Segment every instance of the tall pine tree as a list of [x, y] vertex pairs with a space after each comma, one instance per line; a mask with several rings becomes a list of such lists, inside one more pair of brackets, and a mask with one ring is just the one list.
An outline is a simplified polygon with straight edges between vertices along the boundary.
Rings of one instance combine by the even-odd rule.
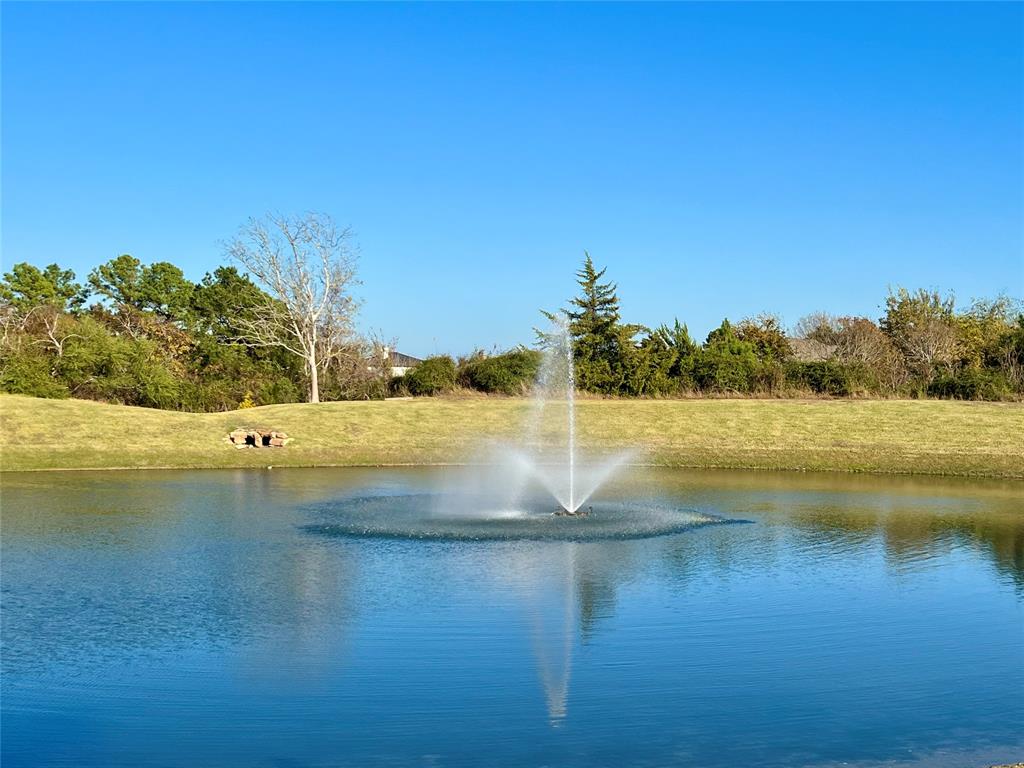
[[578, 283], [582, 290], [581, 295], [572, 299], [570, 303], [575, 309], [565, 310], [573, 337], [579, 340], [591, 337], [596, 341], [607, 343], [613, 336], [614, 327], [619, 321], [619, 303], [616, 293], [617, 286], [610, 282], [600, 283], [607, 269], [596, 270], [589, 252], [585, 252], [585, 260], [583, 266], [577, 273]]
[[[582, 292], [570, 301], [570, 307], [562, 311], [572, 337], [576, 372], [576, 382], [580, 389], [611, 394], [619, 393], [624, 386], [626, 375], [625, 360], [633, 345], [633, 338], [642, 328], [638, 326], [620, 324], [619, 301], [616, 292], [617, 286], [611, 282], [601, 282], [607, 268], [597, 270], [589, 253], [585, 251], [584, 265], [576, 274]], [[543, 313], [554, 322], [557, 318], [556, 313]]]

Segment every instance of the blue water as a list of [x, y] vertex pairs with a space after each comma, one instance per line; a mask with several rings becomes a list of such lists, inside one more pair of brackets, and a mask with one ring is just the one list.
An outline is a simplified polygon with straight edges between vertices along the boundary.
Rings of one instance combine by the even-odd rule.
[[1024, 484], [836, 476], [644, 470], [610, 485], [596, 504], [612, 509], [637, 501], [750, 523], [699, 527], [651, 538], [590, 541], [432, 540], [336, 535], [329, 527], [353, 497], [435, 492], [439, 471], [277, 470], [259, 471], [9, 474], [2, 477], [2, 675], [2, 766], [717, 766], [981, 766], [1024, 759]]

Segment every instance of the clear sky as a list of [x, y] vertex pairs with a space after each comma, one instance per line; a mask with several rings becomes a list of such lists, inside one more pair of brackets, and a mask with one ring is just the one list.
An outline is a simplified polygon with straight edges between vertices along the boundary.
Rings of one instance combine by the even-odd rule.
[[585, 247], [619, 284], [624, 318], [652, 326], [679, 316], [700, 339], [723, 319], [773, 310], [789, 324], [814, 309], [877, 317], [888, 284], [953, 289], [959, 299], [1024, 291], [1024, 8], [1022, 4], [325, 4], [4, 4], [2, 8], [3, 264], [58, 262], [79, 272], [126, 251], [145, 261], [172, 260], [194, 280], [223, 261], [220, 244], [251, 214], [320, 210], [355, 228], [362, 250], [362, 328], [398, 338], [401, 350], [418, 355], [531, 342], [538, 308], [556, 308], [574, 291], [573, 276]]

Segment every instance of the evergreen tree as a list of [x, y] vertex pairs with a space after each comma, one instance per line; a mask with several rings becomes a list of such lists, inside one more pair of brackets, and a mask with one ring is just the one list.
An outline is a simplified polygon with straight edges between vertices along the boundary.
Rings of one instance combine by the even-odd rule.
[[614, 337], [614, 328], [620, 319], [616, 284], [610, 282], [600, 283], [607, 269], [596, 270], [589, 252], [585, 252], [584, 266], [577, 273], [578, 281], [583, 293], [569, 302], [575, 309], [566, 310], [571, 332], [576, 339], [583, 339], [591, 338], [606, 344]]
[[190, 322], [196, 330], [213, 335], [221, 341], [231, 342], [239, 336], [234, 320], [239, 316], [252, 317], [255, 309], [270, 300], [266, 293], [256, 286], [247, 275], [240, 274], [235, 266], [220, 266], [212, 273], [207, 273], [195, 287], [190, 298]]
[[13, 265], [11, 272], [5, 273], [0, 281], [0, 302], [8, 304], [19, 312], [24, 313], [41, 306], [51, 306], [63, 311], [76, 312], [85, 301], [87, 293], [75, 280], [74, 271], [61, 269], [57, 264], [51, 264], [42, 270], [28, 263], [23, 262]]
[[166, 319], [183, 320], [187, 313], [195, 285], [186, 279], [181, 269], [168, 262], [158, 262], [147, 266], [127, 253], [99, 266], [90, 273], [88, 280], [94, 292], [110, 300], [117, 306], [131, 307], [139, 311], [151, 311]]
[[93, 291], [117, 304], [122, 304], [143, 309], [142, 292], [142, 265], [140, 261], [128, 254], [123, 254], [95, 268], [88, 276], [88, 281]]
[[695, 359], [694, 368], [694, 377], [700, 388], [708, 391], [731, 392], [748, 392], [752, 390], [759, 363], [753, 344], [738, 338], [732, 325], [726, 318], [720, 326], [709, 333], [704, 347]]
[[[623, 393], [630, 388], [631, 364], [636, 346], [634, 337], [645, 329], [638, 325], [624, 325], [620, 323], [619, 302], [616, 292], [617, 286], [611, 282], [601, 282], [607, 268], [597, 270], [589, 253], [585, 251], [584, 265], [576, 274], [582, 293], [570, 301], [570, 307], [562, 311], [573, 343], [577, 385], [580, 389], [609, 394]], [[558, 321], [558, 316], [554, 313], [543, 312], [551, 321]], [[540, 334], [542, 344], [545, 334]]]

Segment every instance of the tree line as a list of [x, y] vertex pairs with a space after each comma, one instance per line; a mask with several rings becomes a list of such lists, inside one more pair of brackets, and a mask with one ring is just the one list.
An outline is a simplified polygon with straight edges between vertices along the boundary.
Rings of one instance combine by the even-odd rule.
[[388, 372], [379, 342], [359, 337], [354, 331], [357, 253], [350, 233], [322, 214], [293, 217], [272, 216], [250, 220], [224, 248], [232, 264], [218, 267], [195, 284], [187, 279], [180, 268], [168, 262], [145, 264], [131, 255], [121, 255], [93, 269], [81, 284], [73, 272], [54, 263], [42, 269], [27, 263], [17, 263], [0, 279], [0, 389], [43, 397], [78, 397], [139, 406], [198, 411], [230, 410], [243, 405], [379, 397], [387, 394]]
[[[1004, 296], [976, 301], [958, 311], [953, 298], [934, 291], [898, 288], [889, 292], [881, 319], [816, 312], [802, 318], [788, 334], [777, 316], [762, 314], [731, 323], [727, 318], [699, 344], [679, 320], [652, 329], [621, 320], [616, 284], [604, 280], [605, 268], [598, 271], [588, 253], [577, 276], [580, 292], [561, 312], [544, 312], [548, 319], [566, 322], [572, 337], [577, 388], [608, 396], [684, 396], [696, 394], [737, 394], [781, 397], [815, 395], [823, 396], [926, 397], [996, 400], [1020, 398], [1024, 392], [1024, 316], [1020, 302]], [[429, 394], [460, 386], [507, 393], [525, 390], [539, 366], [539, 355], [522, 349], [494, 357], [478, 353], [458, 361], [443, 357], [431, 359], [409, 375], [412, 394]], [[545, 331], [537, 331], [539, 344], [543, 346]]]
[[[432, 395], [460, 388], [513, 395], [527, 393], [540, 365], [541, 351], [520, 347], [496, 355], [478, 351], [461, 358], [433, 356], [398, 379], [391, 379], [386, 345], [355, 333], [357, 253], [350, 233], [322, 215], [251, 219], [224, 248], [230, 264], [218, 267], [194, 284], [171, 262], [146, 263], [124, 254], [92, 269], [83, 282], [58, 265], [15, 264], [0, 280], [0, 390], [44, 397], [74, 397], [158, 408], [206, 411], [285, 402], [377, 398], [391, 394]], [[651, 328], [622, 321], [616, 287], [587, 255], [577, 275], [580, 291], [565, 310], [545, 315], [566, 321], [573, 341], [577, 387], [600, 395], [652, 397], [703, 394], [941, 397], [968, 399], [1019, 399], [1024, 392], [1024, 315], [1018, 302], [1002, 296], [957, 309], [952, 298], [933, 291], [896, 289], [886, 297], [882, 318], [840, 317], [821, 312], [802, 318], [788, 334], [776, 316], [760, 315], [721, 324], [699, 344], [680, 321]]]

